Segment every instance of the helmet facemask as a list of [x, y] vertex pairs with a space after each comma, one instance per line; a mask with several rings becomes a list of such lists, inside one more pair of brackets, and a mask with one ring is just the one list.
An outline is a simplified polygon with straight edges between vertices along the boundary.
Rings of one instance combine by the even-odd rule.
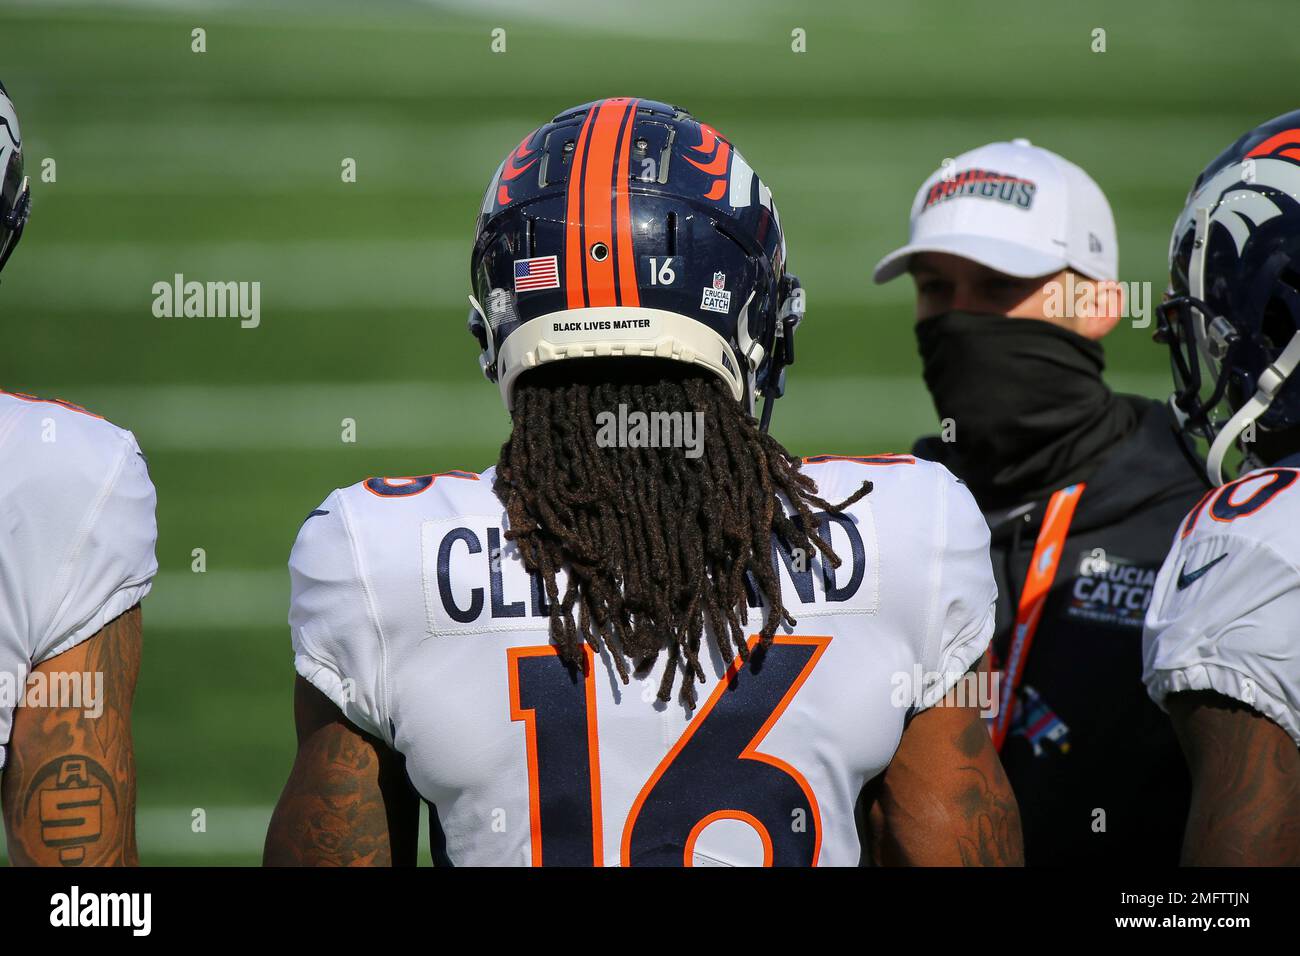
[[20, 239], [30, 214], [31, 199], [29, 179], [23, 174], [22, 144], [15, 111], [2, 84], [0, 84], [0, 269], [1, 271]]
[[[1255, 452], [1256, 429], [1289, 428], [1285, 403], [1273, 404], [1300, 362], [1300, 292], [1282, 282], [1289, 256], [1269, 253], [1275, 238], [1265, 238], [1264, 232], [1287, 227], [1280, 218], [1273, 223], [1255, 223], [1243, 234], [1240, 220], [1243, 200], [1267, 201], [1272, 191], [1261, 191], [1234, 166], [1220, 171], [1212, 181], [1193, 195], [1171, 243], [1171, 284], [1165, 301], [1157, 308], [1158, 328], [1155, 339], [1169, 346], [1175, 389], [1169, 404], [1178, 422], [1184, 450], [1199, 461], [1212, 484], [1222, 484], [1228, 475], [1264, 465]], [[1241, 276], [1243, 255], [1252, 256], [1247, 282]], [[1269, 319], [1280, 304], [1287, 315]]]

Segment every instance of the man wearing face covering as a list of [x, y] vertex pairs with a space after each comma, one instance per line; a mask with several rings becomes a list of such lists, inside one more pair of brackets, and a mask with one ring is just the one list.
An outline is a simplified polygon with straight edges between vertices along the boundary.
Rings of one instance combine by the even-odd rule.
[[1177, 865], [1189, 791], [1187, 772], [1168, 720], [1148, 699], [1141, 681], [1141, 627], [1157, 573], [1178, 525], [1205, 490], [1180, 454], [1170, 414], [1158, 400], [1113, 393], [1105, 383], [1102, 339], [1119, 321], [1118, 253], [1114, 219], [1102, 190], [1080, 167], [1049, 151], [1020, 140], [983, 146], [958, 157], [924, 182], [912, 205], [910, 241], [878, 263], [873, 278], [881, 284], [909, 272], [916, 285], [916, 331], [926, 382], [941, 421], [941, 435], [919, 439], [914, 453], [941, 462], [969, 485], [989, 522], [1000, 597], [989, 666], [999, 673], [999, 711], [988, 723], [1021, 807], [1027, 865]]

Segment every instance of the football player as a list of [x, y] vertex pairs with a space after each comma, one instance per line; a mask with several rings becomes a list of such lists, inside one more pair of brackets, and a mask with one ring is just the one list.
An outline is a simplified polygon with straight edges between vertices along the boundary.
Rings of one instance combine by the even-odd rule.
[[[71, 403], [0, 391], [0, 620], [0, 789], [9, 860], [16, 865], [135, 865], [135, 778], [130, 715], [141, 650], [141, 603], [155, 574], [155, 493], [134, 436]], [[31, 198], [22, 163], [22, 141], [13, 104], [0, 84], [0, 267], [9, 259], [27, 221]]]
[[523, 138], [496, 171], [485, 194], [471, 257], [471, 323], [487, 377], [498, 385], [514, 426], [493, 469], [366, 480], [333, 493], [304, 521], [290, 559], [298, 753], [266, 838], [267, 864], [388, 864], [414, 861], [419, 800], [429, 803], [436, 862], [475, 865], [858, 865], [863, 855], [853, 809], [866, 789], [874, 860], [918, 864], [1007, 864], [1021, 861], [1018, 810], [974, 700], [946, 694], [983, 654], [992, 633], [995, 595], [986, 526], [968, 491], [942, 467], [905, 455], [795, 459], [764, 430], [783, 382], [803, 304], [771, 193], [726, 137], [681, 109], [648, 100], [615, 97], [568, 110]]
[[[1158, 579], [1144, 634], [1144, 677], [1152, 698], [1169, 712], [1193, 776], [1193, 796], [1184, 839], [1182, 862], [1199, 865], [1300, 864], [1300, 535], [1300, 333], [1300, 116], [1297, 110], [1251, 129], [1210, 163], [1197, 178], [1171, 236], [1170, 254], [1171, 289], [1160, 311], [1159, 338], [1170, 346], [1176, 390], [1171, 401], [1190, 444], [1208, 443], [1205, 469], [1214, 486], [1183, 520]], [[1225, 483], [1226, 464], [1235, 451], [1244, 458], [1239, 478]]]

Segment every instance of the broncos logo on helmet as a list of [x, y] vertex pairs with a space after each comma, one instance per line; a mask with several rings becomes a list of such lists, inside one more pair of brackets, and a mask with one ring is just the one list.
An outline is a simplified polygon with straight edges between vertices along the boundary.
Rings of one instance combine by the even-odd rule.
[[[1300, 377], [1293, 374], [1300, 363], [1300, 110], [1276, 118], [1248, 132], [1217, 157], [1200, 173], [1174, 226], [1170, 246], [1170, 288], [1167, 300], [1160, 306], [1157, 339], [1170, 346], [1175, 388], [1170, 404], [1186, 436], [1210, 443], [1204, 467], [1213, 484], [1224, 483], [1224, 457], [1254, 425], [1269, 434], [1300, 427]], [[1252, 467], [1259, 464], [1247, 442], [1241, 447]]]

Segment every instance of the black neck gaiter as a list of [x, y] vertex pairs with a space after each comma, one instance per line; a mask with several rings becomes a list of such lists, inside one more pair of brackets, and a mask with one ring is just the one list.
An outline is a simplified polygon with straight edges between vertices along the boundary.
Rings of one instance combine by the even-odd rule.
[[915, 326], [926, 382], [941, 420], [951, 420], [951, 467], [971, 488], [983, 509], [1001, 508], [1036, 499], [1088, 476], [1102, 455], [1137, 426], [1138, 412], [1128, 403], [1119, 400], [1103, 382], [1104, 354], [1100, 344], [1047, 321], [951, 311], [922, 321]]

